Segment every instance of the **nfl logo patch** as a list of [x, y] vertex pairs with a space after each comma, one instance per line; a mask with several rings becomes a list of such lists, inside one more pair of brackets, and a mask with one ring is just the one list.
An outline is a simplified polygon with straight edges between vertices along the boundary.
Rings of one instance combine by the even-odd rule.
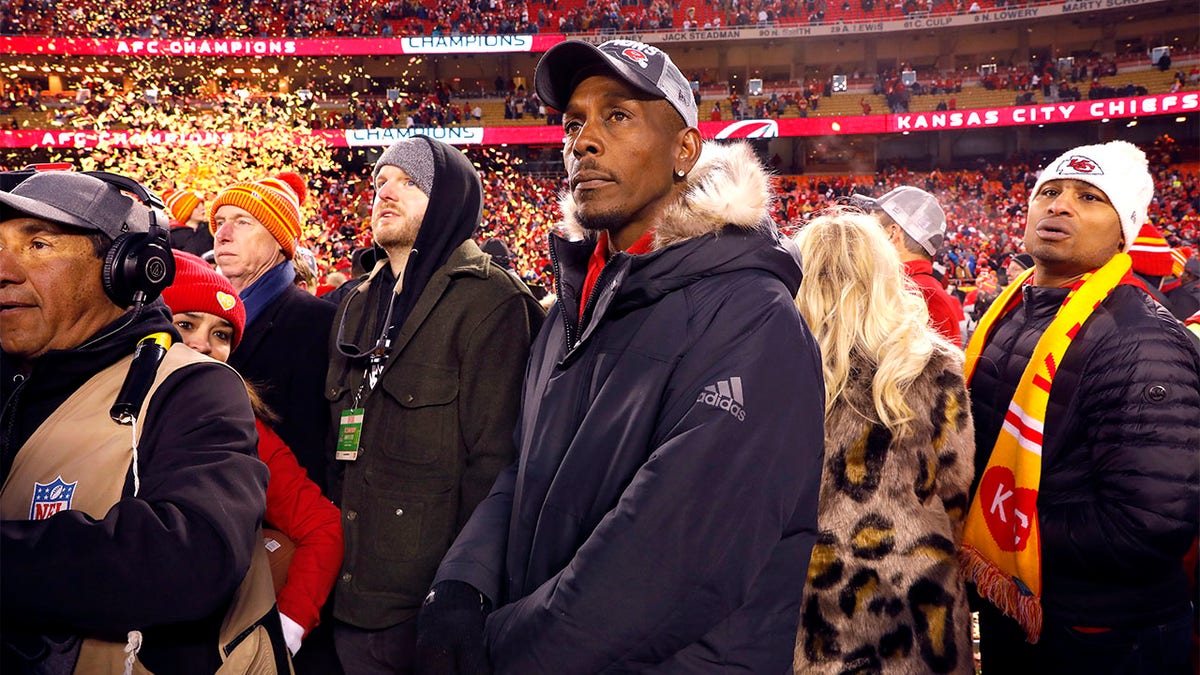
[[70, 509], [74, 491], [78, 481], [70, 483], [64, 482], [60, 474], [55, 480], [48, 484], [35, 483], [34, 491], [29, 518], [31, 520], [40, 520], [45, 519], [61, 511]]

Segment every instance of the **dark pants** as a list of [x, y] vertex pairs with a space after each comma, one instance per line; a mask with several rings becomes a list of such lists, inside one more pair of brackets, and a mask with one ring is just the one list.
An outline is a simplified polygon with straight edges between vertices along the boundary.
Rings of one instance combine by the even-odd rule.
[[1182, 675], [1190, 673], [1190, 651], [1192, 624], [1190, 613], [1185, 612], [1161, 625], [1130, 629], [1116, 629], [1100, 632], [1081, 632], [1075, 628], [1046, 620], [1038, 643], [1034, 646], [1026, 642], [1023, 631], [1015, 621], [1002, 614], [988, 603], [982, 601], [980, 613], [980, 640], [982, 672], [988, 675], [1036, 675], [1042, 673], [1061, 675]]
[[414, 673], [417, 635], [416, 628], [417, 621], [415, 617], [395, 626], [378, 630], [366, 630], [338, 621], [334, 627], [334, 640], [339, 660], [346, 675], [407, 675]]
[[334, 643], [333, 629], [334, 623], [329, 607], [333, 603], [327, 603], [321, 614], [321, 622], [304, 638], [302, 648], [292, 659], [295, 675], [342, 675], [342, 671]]

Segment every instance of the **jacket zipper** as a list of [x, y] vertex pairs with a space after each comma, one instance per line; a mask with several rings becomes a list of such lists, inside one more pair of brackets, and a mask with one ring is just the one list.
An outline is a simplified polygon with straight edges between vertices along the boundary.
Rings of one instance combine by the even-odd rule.
[[575, 324], [567, 315], [566, 307], [561, 302], [562, 294], [561, 269], [552, 245], [550, 249], [552, 265], [555, 273], [556, 283], [559, 287], [560, 293], [559, 298], [561, 313], [563, 317], [567, 342], [567, 353], [564, 357], [563, 362], [567, 359], [578, 345], [584, 328], [583, 319], [587, 318], [588, 307], [594, 309], [594, 301], [602, 291], [606, 283], [606, 274], [613, 268], [613, 264], [623, 252], [618, 251], [608, 260], [597, 279], [590, 294], [584, 303], [580, 305], [581, 313], [580, 321], [578, 325], [579, 336], [575, 336]]
[[568, 315], [567, 309], [563, 301], [561, 269], [553, 240], [548, 248], [555, 276], [555, 282], [559, 291], [557, 301], [564, 324], [566, 344], [568, 354], [574, 346], [574, 326], [572, 321]]
[[[4, 424], [3, 432], [3, 438], [0, 442], [6, 453], [10, 449], [10, 443], [15, 426], [16, 420], [15, 410], [17, 406], [21, 392], [28, 381], [29, 377], [25, 375], [20, 382], [18, 382], [0, 414], [0, 421], [7, 420], [7, 424]], [[0, 459], [5, 464], [9, 464], [6, 460]], [[14, 410], [14, 414], [10, 415], [10, 409]]]
[[582, 307], [580, 329], [582, 331], [584, 327], [583, 319], [587, 318], [589, 307], [594, 313], [595, 307], [594, 302], [603, 291], [604, 287], [607, 283], [605, 275], [615, 266], [613, 264], [621, 253], [617, 252], [613, 256], [606, 264], [599, 275], [586, 303]]

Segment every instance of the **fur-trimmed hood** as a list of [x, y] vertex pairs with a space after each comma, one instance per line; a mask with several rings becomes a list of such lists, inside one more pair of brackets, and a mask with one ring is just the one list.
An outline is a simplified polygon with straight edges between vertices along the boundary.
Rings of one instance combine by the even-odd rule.
[[[723, 145], [705, 143], [699, 160], [687, 177], [685, 191], [679, 201], [669, 207], [655, 230], [653, 250], [719, 230], [728, 225], [751, 229], [770, 228], [769, 210], [774, 198], [767, 171], [758, 160], [747, 143]], [[560, 208], [564, 218], [558, 229], [568, 240], [595, 239], [595, 233], [585, 230], [576, 219], [577, 206], [569, 189], [560, 196]]]
[[[746, 144], [723, 145], [705, 144], [700, 160], [687, 177], [687, 189], [676, 204], [670, 206], [655, 229], [656, 237], [651, 251], [642, 255], [615, 254], [608, 271], [611, 289], [603, 291], [595, 305], [621, 310], [652, 303], [667, 294], [710, 276], [750, 270], [766, 273], [778, 278], [794, 297], [801, 280], [800, 254], [794, 242], [780, 235], [768, 212], [773, 198], [768, 175]], [[556, 289], [568, 315], [577, 316], [589, 258], [595, 246], [595, 233], [585, 231], [574, 218], [576, 206], [568, 193], [561, 202], [565, 220], [550, 237], [550, 253], [557, 274]]]

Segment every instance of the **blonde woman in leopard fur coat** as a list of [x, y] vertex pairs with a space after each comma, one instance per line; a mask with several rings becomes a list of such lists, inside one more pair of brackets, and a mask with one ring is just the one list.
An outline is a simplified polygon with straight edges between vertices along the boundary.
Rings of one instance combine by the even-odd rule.
[[851, 210], [831, 210], [813, 220], [797, 235], [806, 271], [795, 302], [820, 343], [826, 384], [825, 456], [818, 516], [820, 532], [807, 575], [794, 660], [795, 673], [972, 673], [973, 665], [969, 612], [956, 557], [967, 507], [974, 457], [973, 428], [962, 371], [962, 354], [928, 327], [928, 314], [920, 295], [906, 288], [900, 261], [875, 220]]

